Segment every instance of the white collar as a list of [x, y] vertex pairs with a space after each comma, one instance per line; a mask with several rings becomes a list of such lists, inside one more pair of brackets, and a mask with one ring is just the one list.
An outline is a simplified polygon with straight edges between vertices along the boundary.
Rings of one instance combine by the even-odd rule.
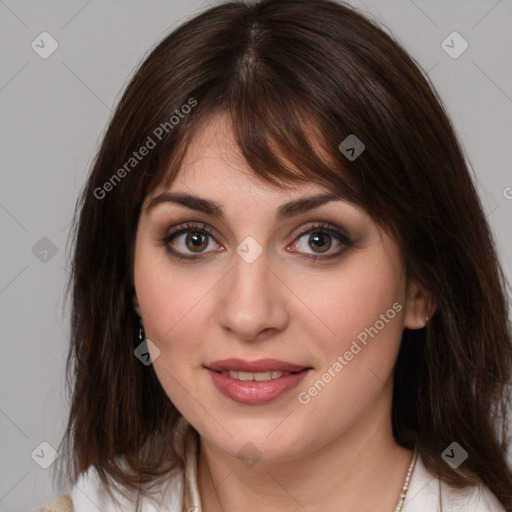
[[[443, 510], [443, 512], [505, 512], [494, 495], [486, 487], [466, 489], [458, 492], [440, 481], [427, 471], [419, 456], [409, 481], [410, 482], [402, 512], [431, 512]], [[191, 512], [201, 512], [201, 506], [197, 478], [197, 434], [188, 428], [184, 436], [185, 472], [177, 470], [170, 475], [162, 493], [162, 501], [156, 505], [148, 500], [144, 500], [142, 509], [146, 512], [181, 512], [184, 508], [183, 496], [185, 496], [187, 510]], [[117, 509], [107, 495], [92, 465], [86, 472], [81, 474], [70, 494], [73, 504], [73, 512], [91, 512], [93, 503], [100, 512], [129, 512], [135, 509], [135, 498], [128, 500], [116, 493], [121, 503], [121, 509]], [[442, 509], [439, 507], [442, 500]]]
[[442, 482], [427, 470], [419, 456], [410, 481], [402, 512], [482, 512], [506, 512], [495, 496], [487, 487], [483, 486], [477, 488], [473, 487], [466, 488], [459, 491]]

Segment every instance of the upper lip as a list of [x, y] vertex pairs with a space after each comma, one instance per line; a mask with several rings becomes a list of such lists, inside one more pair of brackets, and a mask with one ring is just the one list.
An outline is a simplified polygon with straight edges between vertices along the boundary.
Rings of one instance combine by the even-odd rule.
[[233, 371], [254, 372], [279, 371], [294, 372], [298, 372], [307, 368], [306, 366], [293, 364], [291, 363], [275, 359], [262, 359], [251, 361], [233, 358], [215, 361], [205, 366], [210, 369], [216, 371], [222, 371], [229, 370]]

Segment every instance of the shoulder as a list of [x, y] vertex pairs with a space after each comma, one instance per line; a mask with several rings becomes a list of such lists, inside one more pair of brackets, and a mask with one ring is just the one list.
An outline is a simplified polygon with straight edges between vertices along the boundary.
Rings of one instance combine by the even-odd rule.
[[492, 492], [486, 486], [474, 487], [458, 490], [447, 485], [429, 473], [419, 457], [410, 482], [402, 512], [431, 512], [443, 510], [447, 512], [506, 512]]
[[[129, 512], [135, 509], [136, 497], [135, 493], [127, 492], [129, 499], [117, 492], [113, 492], [120, 504], [116, 506], [109, 496], [94, 467], [90, 467], [87, 471], [80, 475], [69, 496], [72, 508], [63, 510], [63, 512], [90, 512], [92, 503], [94, 510], [98, 509], [104, 512]], [[157, 491], [158, 503], [147, 499], [142, 500], [143, 510], [149, 512], [159, 512], [163, 510], [170, 512], [181, 512], [182, 504], [183, 474], [179, 471], [174, 471], [168, 478], [165, 484]], [[60, 512], [60, 509], [44, 509], [33, 512]]]
[[31, 510], [31, 512], [74, 512], [73, 508], [73, 504], [70, 495], [63, 495], [51, 502]]
[[[195, 507], [199, 510], [196, 477], [196, 448], [197, 440], [187, 422], [183, 419], [177, 432], [179, 444], [184, 448], [184, 457], [186, 461], [186, 471], [181, 470], [177, 467], [169, 473], [163, 484], [157, 485], [154, 491], [154, 501], [147, 498], [142, 499], [142, 509], [146, 512], [182, 512], [184, 505], [184, 496], [187, 500], [192, 500]], [[93, 509], [103, 512], [130, 512], [135, 510], [136, 493], [126, 491], [127, 498], [113, 489], [113, 493], [119, 503], [117, 507], [109, 495], [94, 466], [90, 466], [86, 471], [80, 474], [70, 493], [60, 497], [56, 500], [29, 512], [89, 512]]]

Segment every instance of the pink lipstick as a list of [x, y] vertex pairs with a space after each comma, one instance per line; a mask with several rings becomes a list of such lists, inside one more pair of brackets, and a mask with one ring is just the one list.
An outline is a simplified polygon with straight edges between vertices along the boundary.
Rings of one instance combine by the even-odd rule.
[[252, 361], [231, 358], [210, 363], [206, 367], [218, 391], [229, 398], [239, 403], [251, 405], [265, 404], [280, 397], [298, 385], [307, 374], [311, 368], [274, 359], [263, 359]]

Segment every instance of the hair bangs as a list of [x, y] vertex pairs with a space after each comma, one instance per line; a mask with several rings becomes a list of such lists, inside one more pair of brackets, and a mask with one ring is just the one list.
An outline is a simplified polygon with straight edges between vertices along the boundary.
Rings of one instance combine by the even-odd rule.
[[161, 165], [148, 185], [147, 194], [159, 186], [170, 188], [180, 172], [184, 158], [196, 135], [202, 132], [206, 124], [224, 118], [231, 130], [239, 151], [255, 175], [277, 187], [285, 189], [299, 183], [316, 183], [338, 194], [344, 199], [367, 209], [364, 191], [354, 174], [358, 172], [357, 167], [344, 164], [337, 146], [324, 143], [333, 137], [333, 129], [319, 113], [313, 111], [304, 100], [304, 95], [297, 95], [276, 73], [272, 82], [257, 79], [241, 82], [236, 75], [227, 81], [220, 81], [217, 88], [211, 88], [202, 95], [194, 93], [190, 95], [197, 98], [198, 105], [192, 114], [180, 124], [166, 142], [166, 148], [162, 151]]

